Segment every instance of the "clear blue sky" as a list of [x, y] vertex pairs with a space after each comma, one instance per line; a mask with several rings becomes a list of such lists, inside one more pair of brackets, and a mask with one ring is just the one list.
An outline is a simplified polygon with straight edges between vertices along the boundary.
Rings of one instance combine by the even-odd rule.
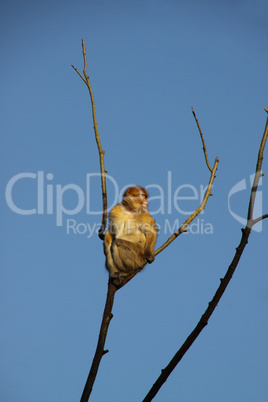
[[[254, 173], [258, 149], [266, 121], [268, 54], [267, 1], [159, 1], [15, 1], [1, 2], [1, 122], [1, 268], [0, 281], [1, 319], [0, 400], [4, 402], [79, 402], [94, 352], [106, 296], [107, 280], [101, 242], [95, 232], [101, 218], [97, 212], [101, 202], [100, 182], [93, 174], [100, 171], [87, 89], [70, 64], [82, 70], [81, 38], [86, 42], [89, 73], [95, 97], [97, 116], [106, 165], [111, 179], [108, 184], [108, 203], [112, 204], [118, 190], [131, 183], [147, 186], [152, 196], [151, 211], [161, 227], [157, 247], [170, 236], [170, 229], [183, 221], [199, 204], [200, 195], [209, 178], [196, 125], [191, 113], [191, 105], [195, 109], [204, 134], [211, 164], [217, 155], [220, 161], [213, 192], [205, 211], [186, 235], [181, 236], [149, 266], [116, 294], [114, 309], [106, 344], [110, 352], [103, 358], [92, 395], [92, 402], [136, 402], [142, 400], [160, 373], [194, 327], [213, 295], [233, 256], [240, 239], [242, 225], [234, 215], [245, 218], [248, 204], [250, 175]], [[268, 221], [264, 222], [252, 235], [235, 275], [208, 325], [154, 400], [162, 402], [247, 402], [268, 400], [267, 369], [268, 306], [267, 251]], [[263, 169], [266, 174], [259, 189], [258, 212], [268, 213], [268, 147], [264, 155]]]

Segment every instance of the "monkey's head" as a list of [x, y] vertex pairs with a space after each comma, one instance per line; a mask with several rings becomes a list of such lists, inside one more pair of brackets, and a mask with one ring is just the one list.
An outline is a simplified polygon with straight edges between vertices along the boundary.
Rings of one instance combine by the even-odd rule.
[[132, 212], [143, 212], [147, 211], [148, 207], [148, 198], [149, 194], [146, 189], [140, 186], [138, 186], [128, 187], [123, 196], [122, 205]]

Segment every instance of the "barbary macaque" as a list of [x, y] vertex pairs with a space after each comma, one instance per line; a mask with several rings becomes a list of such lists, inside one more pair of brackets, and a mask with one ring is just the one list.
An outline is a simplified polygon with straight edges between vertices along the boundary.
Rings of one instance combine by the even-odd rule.
[[104, 253], [106, 256], [106, 268], [109, 272], [111, 282], [117, 286], [121, 286], [126, 277], [141, 270], [146, 264], [154, 262], [154, 248], [157, 236], [157, 227], [154, 220], [148, 211], [148, 192], [142, 187], [138, 186], [128, 187], [124, 194], [122, 202], [116, 205], [111, 211], [109, 215], [109, 229], [106, 231], [104, 241]]

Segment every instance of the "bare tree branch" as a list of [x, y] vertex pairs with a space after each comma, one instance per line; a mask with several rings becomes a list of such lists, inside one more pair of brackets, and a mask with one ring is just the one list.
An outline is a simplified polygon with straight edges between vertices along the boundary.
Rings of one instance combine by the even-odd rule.
[[112, 309], [114, 300], [114, 296], [117, 289], [113, 284], [109, 282], [108, 285], [108, 289], [105, 307], [104, 310], [103, 317], [100, 330], [98, 342], [94, 358], [93, 359], [91, 367], [84, 389], [80, 402], [88, 402], [98, 370], [99, 366], [102, 356], [108, 352], [108, 350], [104, 350], [105, 343], [110, 322], [113, 316], [112, 313]]
[[203, 146], [203, 150], [207, 166], [211, 173], [211, 174], [208, 186], [205, 195], [201, 204], [190, 216], [174, 234], [160, 247], [155, 251], [155, 256], [159, 254], [161, 252], [172, 242], [181, 234], [187, 231], [186, 228], [196, 217], [205, 207], [209, 197], [209, 196], [213, 195], [211, 193], [213, 182], [216, 176], [215, 175], [219, 161], [217, 157], [214, 163], [213, 170], [211, 167], [208, 160], [207, 152], [205, 143], [201, 128], [193, 108], [192, 107], [192, 112], [196, 122], [201, 138]]
[[101, 226], [99, 230], [99, 236], [102, 241], [103, 239], [107, 221], [107, 199], [106, 182], [106, 178], [105, 173], [108, 173], [105, 169], [104, 162], [104, 155], [105, 153], [101, 146], [96, 116], [95, 105], [93, 94], [89, 78], [87, 74], [87, 65], [86, 50], [84, 40], [82, 40], [82, 49], [84, 61], [84, 66], [83, 73], [85, 78], [83, 78], [82, 74], [78, 71], [76, 67], [72, 66], [87, 86], [90, 94], [92, 108], [92, 112], [94, 127], [95, 137], [98, 149], [100, 161], [101, 180], [102, 192], [103, 207], [102, 220]]
[[263, 153], [268, 133], [268, 116], [267, 118], [266, 125], [260, 146], [258, 156], [256, 167], [256, 170], [252, 187], [248, 211], [247, 225], [250, 229], [252, 227], [254, 223], [253, 218], [253, 213], [256, 195], [260, 177], [264, 175], [261, 172], [261, 168], [263, 160]]
[[[98, 370], [98, 369], [102, 356], [108, 352], [104, 350], [104, 347], [109, 325], [112, 318], [112, 309], [114, 300], [114, 296], [117, 289], [112, 283], [108, 283], [108, 288], [106, 301], [97, 346], [95, 354], [87, 380], [84, 389], [81, 399], [81, 402], [87, 402], [91, 393], [92, 389]], [[99, 154], [100, 163], [102, 194], [103, 205], [102, 222], [98, 233], [101, 240], [103, 240], [107, 221], [107, 202], [106, 179], [105, 173], [107, 173], [104, 164], [104, 152], [101, 146], [96, 116], [95, 105], [93, 94], [89, 78], [87, 74], [87, 65], [86, 50], [84, 40], [82, 40], [82, 50], [84, 62], [83, 77], [81, 73], [72, 65], [73, 68], [87, 86], [89, 91], [91, 102], [95, 136]]]
[[268, 215], [264, 215], [254, 221], [252, 218], [255, 200], [255, 196], [258, 185], [263, 158], [263, 153], [268, 133], [268, 117], [267, 120], [259, 151], [255, 175], [250, 197], [250, 200], [248, 210], [248, 219], [246, 227], [242, 231], [242, 236], [233, 259], [225, 275], [221, 280], [221, 282], [213, 298], [209, 303], [207, 308], [196, 326], [181, 347], [174, 356], [166, 367], [162, 370], [160, 375], [142, 402], [151, 402], [169, 376], [204, 328], [208, 323], [208, 321], [215, 309], [229, 283], [238, 264], [241, 256], [248, 242], [249, 235], [250, 235], [252, 226], [260, 220], [266, 218]]
[[211, 171], [211, 174], [208, 186], [205, 195], [201, 204], [181, 226], [164, 244], [155, 251], [155, 255], [157, 255], [161, 252], [182, 233], [187, 231], [186, 228], [200, 213], [205, 207], [206, 204], [208, 199], [212, 194], [211, 193], [213, 182], [216, 176], [215, 175], [219, 161], [216, 157], [213, 168]]

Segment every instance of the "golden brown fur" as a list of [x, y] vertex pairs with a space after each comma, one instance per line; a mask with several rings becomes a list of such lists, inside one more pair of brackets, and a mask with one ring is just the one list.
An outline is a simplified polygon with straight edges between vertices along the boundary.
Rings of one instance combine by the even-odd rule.
[[124, 194], [122, 202], [116, 205], [111, 211], [109, 215], [109, 228], [106, 232], [104, 240], [104, 252], [106, 256], [106, 267], [109, 272], [111, 281], [116, 285], [120, 285], [127, 276], [139, 271], [148, 263], [154, 262], [154, 248], [157, 236], [157, 228], [154, 220], [148, 211], [148, 203], [147, 199], [149, 194], [143, 187], [137, 186], [127, 188]]

